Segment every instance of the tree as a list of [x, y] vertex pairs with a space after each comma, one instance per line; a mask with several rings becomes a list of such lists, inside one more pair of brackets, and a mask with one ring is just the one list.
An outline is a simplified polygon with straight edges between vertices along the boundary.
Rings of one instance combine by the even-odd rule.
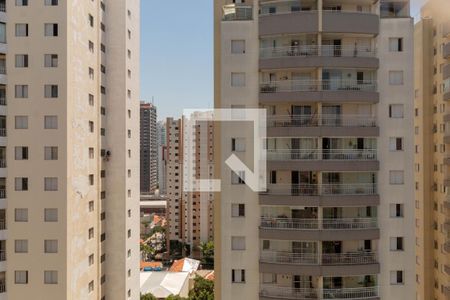
[[140, 246], [140, 250], [143, 255], [144, 258], [147, 259], [155, 254], [155, 250], [149, 246], [149, 245], [145, 243], [141, 243]]
[[201, 243], [199, 246], [202, 256], [202, 263], [205, 267], [210, 268], [214, 268], [214, 243], [213, 241], [209, 241], [205, 243]]
[[157, 298], [153, 295], [150, 293], [143, 295], [141, 293], [140, 300], [157, 300]]
[[168, 300], [189, 300], [178, 295], [170, 295], [165, 299]]
[[207, 280], [199, 276], [195, 276], [197, 277], [194, 280], [194, 287], [189, 293], [189, 300], [214, 300], [214, 282], [209, 280]]

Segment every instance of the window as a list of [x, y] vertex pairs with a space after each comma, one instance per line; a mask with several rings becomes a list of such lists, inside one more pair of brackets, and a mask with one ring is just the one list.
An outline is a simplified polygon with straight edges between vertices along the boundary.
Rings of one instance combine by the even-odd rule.
[[391, 237], [390, 240], [390, 250], [393, 251], [403, 251], [404, 249], [403, 241], [403, 237]]
[[57, 253], [58, 251], [58, 241], [56, 240], [45, 240], [44, 243], [44, 252], [47, 253]]
[[89, 212], [93, 212], [94, 210], [94, 201], [89, 201], [88, 206]]
[[44, 66], [50, 68], [54, 68], [58, 67], [58, 55], [56, 54], [45, 54], [44, 59]]
[[47, 284], [57, 284], [58, 282], [58, 272], [56, 271], [44, 271], [44, 283]]
[[57, 116], [45, 116], [44, 119], [44, 128], [47, 129], [57, 129], [58, 127], [58, 120]]
[[231, 73], [231, 86], [234, 87], [244, 87], [246, 83], [245, 73]]
[[389, 51], [394, 52], [402, 52], [403, 50], [403, 38], [389, 38]]
[[104, 23], [100, 23], [100, 27], [103, 32], [107, 31], [106, 30], [106, 27]]
[[127, 233], [128, 238], [132, 237], [131, 236], [131, 230], [129, 229]]
[[238, 171], [238, 174], [237, 174], [233, 171], [231, 171], [231, 183], [234, 184], [245, 184], [245, 171]]
[[232, 217], [244, 217], [245, 215], [245, 204], [233, 204], [231, 205], [232, 209], [231, 213]]
[[389, 84], [392, 85], [403, 85], [403, 71], [389, 71]]
[[94, 17], [90, 14], [89, 13], [88, 19], [89, 25], [92, 27], [94, 27]]
[[18, 98], [28, 98], [28, 85], [15, 85], [15, 97]]
[[0, 22], [0, 43], [6, 43], [6, 23]]
[[89, 41], [89, 51], [92, 53], [94, 53], [94, 43], [91, 41]]
[[15, 180], [15, 191], [27, 191], [28, 189], [28, 178], [22, 177], [16, 177]]
[[396, 271], [391, 271], [390, 274], [390, 284], [393, 285], [403, 284], [403, 271], [398, 270]]
[[44, 211], [44, 221], [47, 222], [57, 222], [58, 220], [58, 209], [56, 208], [45, 208]]
[[49, 84], [44, 86], [44, 94], [45, 98], [57, 98], [58, 96], [58, 85], [53, 85]]
[[95, 175], [91, 174], [89, 176], [89, 185], [92, 185], [90, 186], [94, 185], [94, 176]]
[[28, 6], [28, 0], [16, 0], [15, 3], [16, 6]]
[[389, 150], [392, 151], [402, 151], [403, 149], [403, 138], [399, 137], [390, 137], [389, 142]]
[[15, 253], [28, 253], [28, 240], [15, 240]]
[[92, 134], [94, 131], [94, 122], [93, 121], [89, 121], [88, 125], [89, 123], [89, 130]]
[[88, 233], [88, 237], [89, 239], [93, 239], [94, 237], [94, 228], [89, 228]]
[[100, 87], [101, 94], [104, 94], [102, 95], [106, 94], [106, 88], [103, 86]]
[[15, 271], [15, 284], [27, 284], [28, 282], [28, 271]]
[[89, 74], [89, 77], [92, 81], [94, 78], [94, 69], [90, 67], [89, 68], [89, 72], [88, 70]]
[[47, 191], [57, 191], [58, 189], [58, 178], [54, 177], [48, 177], [44, 178], [44, 190]]
[[29, 33], [28, 32], [28, 24], [25, 24], [21, 23], [19, 24], [15, 24], [15, 36], [18, 37], [27, 37]]
[[389, 105], [389, 117], [392, 118], [403, 118], [404, 116], [403, 104], [391, 104], [393, 105]]
[[52, 146], [48, 146], [44, 147], [44, 160], [58, 160], [58, 147]]
[[106, 51], [106, 46], [103, 44], [100, 45], [100, 49], [104, 54]]
[[245, 283], [245, 270], [241, 269], [232, 269], [232, 283]]
[[45, 36], [58, 36], [58, 24], [54, 23], [46, 23], [45, 26]]
[[233, 152], [245, 152], [245, 142], [246, 142], [245, 138], [232, 138], [232, 147], [231, 147]]
[[89, 255], [88, 261], [89, 265], [90, 266], [94, 264], [94, 254], [90, 254], [92, 255]]
[[232, 250], [245, 250], [245, 237], [231, 237], [231, 240]]
[[100, 237], [100, 241], [102, 242], [106, 240], [106, 233], [102, 233]]
[[28, 117], [26, 116], [15, 116], [15, 129], [28, 129]]
[[18, 160], [28, 160], [28, 147], [22, 146], [17, 146], [19, 147], [15, 147], [15, 159]]
[[48, 6], [57, 6], [58, 4], [58, 0], [45, 0], [45, 5]]
[[89, 155], [89, 159], [94, 159], [94, 148], [90, 147], [88, 150]]
[[231, 43], [231, 53], [234, 54], [244, 54], [245, 52], [245, 40], [232, 40]]
[[89, 95], [89, 99], [88, 97], [89, 104], [90, 106], [94, 106], [94, 95], [90, 94]]
[[15, 67], [18, 68], [27, 68], [28, 66], [28, 55], [24, 54], [19, 54], [15, 55]]
[[400, 218], [404, 216], [404, 205], [402, 204], [390, 204], [390, 217], [395, 218]]
[[394, 170], [396, 171], [391, 171], [389, 172], [389, 176], [390, 184], [393, 185], [400, 185], [404, 184], [404, 171], [398, 170]]
[[26, 208], [16, 208], [15, 211], [15, 222], [28, 222], [28, 209]]
[[94, 281], [90, 281], [88, 285], [88, 292], [90, 293], [94, 291]]

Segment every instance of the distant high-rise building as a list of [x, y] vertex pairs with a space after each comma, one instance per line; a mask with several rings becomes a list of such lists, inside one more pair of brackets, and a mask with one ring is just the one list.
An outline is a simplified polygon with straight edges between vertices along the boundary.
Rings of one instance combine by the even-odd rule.
[[158, 141], [157, 118], [157, 110], [156, 106], [150, 103], [141, 102], [140, 109], [140, 185], [141, 192], [154, 192], [158, 186]]
[[166, 140], [166, 125], [165, 121], [160, 121], [157, 123], [158, 143], [158, 185], [161, 196], [166, 194], [166, 167], [165, 163], [166, 145], [167, 145]]
[[65, 299], [108, 300], [139, 299], [139, 228], [139, 137], [140, 51], [140, 0], [114, 1], [1, 0], [0, 5], [0, 265], [0, 299], [32, 299], [61, 300]]
[[[187, 136], [184, 123], [181, 119], [175, 120], [169, 117], [166, 122], [166, 181], [168, 208], [167, 214], [169, 226], [169, 240], [181, 242], [190, 246], [193, 254], [197, 256], [200, 254], [196, 251], [200, 243], [209, 241], [213, 239], [213, 203], [214, 197], [213, 193], [195, 192], [184, 192], [183, 183], [184, 183], [183, 172], [184, 168], [188, 167], [186, 159], [192, 161], [192, 175], [199, 179], [212, 179], [214, 176], [214, 159], [213, 150], [214, 128], [212, 123], [205, 122], [201, 122], [193, 128], [193, 136]], [[195, 157], [185, 157], [183, 151], [186, 146], [192, 146], [196, 148]], [[192, 139], [190, 144], [186, 139]]]
[[415, 109], [415, 179], [416, 237], [416, 268], [417, 300], [439, 300], [450, 299], [450, 234], [450, 155], [450, 117], [450, 2], [446, 0], [429, 0], [421, 10], [421, 19], [415, 24], [415, 97], [414, 101]]
[[415, 299], [416, 274], [415, 270], [413, 136], [413, 21], [409, 14], [409, 1], [386, 0], [374, 1], [321, 0], [317, 1], [219, 0], [215, 2], [215, 108], [265, 108], [267, 113], [267, 163], [267, 189], [258, 194], [245, 185], [248, 174], [243, 171], [233, 172], [224, 162], [234, 153], [252, 170], [253, 160], [253, 128], [241, 122], [221, 122], [215, 154], [218, 162], [215, 167], [222, 184], [221, 193], [217, 194], [215, 209], [215, 300], [245, 299], [368, 299], [372, 300]]

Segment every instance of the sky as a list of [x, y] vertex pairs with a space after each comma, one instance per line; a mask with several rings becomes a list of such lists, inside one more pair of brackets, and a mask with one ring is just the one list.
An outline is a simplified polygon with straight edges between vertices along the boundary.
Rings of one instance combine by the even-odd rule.
[[[162, 120], [169, 116], [180, 117], [183, 109], [196, 108], [211, 108], [213, 104], [213, 0], [175, 1], [141, 0], [141, 99], [148, 102], [155, 102], [158, 112], [158, 119]], [[411, 0], [411, 15], [416, 18], [425, 0]]]
[[157, 108], [159, 121], [171, 116], [181, 116], [183, 108], [209, 108], [213, 106], [213, 0], [171, 1], [141, 0], [141, 99], [148, 102], [152, 102], [152, 97]]

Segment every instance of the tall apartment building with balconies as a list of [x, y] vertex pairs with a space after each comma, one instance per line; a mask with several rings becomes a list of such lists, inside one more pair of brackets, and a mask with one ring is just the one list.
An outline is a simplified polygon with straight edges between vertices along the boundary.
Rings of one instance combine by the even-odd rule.
[[215, 2], [215, 108], [265, 108], [267, 112], [267, 191], [257, 194], [245, 186], [245, 174], [234, 174], [223, 162], [234, 153], [251, 167], [253, 139], [251, 128], [231, 122], [218, 125], [215, 154], [223, 186], [215, 210], [216, 299], [234, 299], [415, 299], [413, 177], [413, 22], [409, 15], [409, 1], [272, 1], [224, 0]]
[[450, 275], [450, 241], [449, 237], [450, 223], [450, 203], [449, 158], [448, 149], [450, 141], [450, 107], [448, 103], [450, 95], [450, 6], [449, 1], [431, 0], [421, 9], [421, 19], [415, 26], [415, 131], [415, 160], [416, 242], [417, 300], [434, 299], [450, 299], [450, 284], [448, 279]]
[[120, 1], [111, 0], [73, 1], [49, 0], [36, 1], [20, 0], [2, 0], [0, 6], [0, 150], [0, 299], [139, 299], [139, 88], [139, 68], [140, 4], [138, 0]]
[[150, 103], [141, 102], [140, 109], [140, 179], [141, 183], [140, 186], [141, 192], [147, 193], [150, 192], [154, 192], [158, 186], [158, 139], [157, 116], [157, 109], [154, 104]]

